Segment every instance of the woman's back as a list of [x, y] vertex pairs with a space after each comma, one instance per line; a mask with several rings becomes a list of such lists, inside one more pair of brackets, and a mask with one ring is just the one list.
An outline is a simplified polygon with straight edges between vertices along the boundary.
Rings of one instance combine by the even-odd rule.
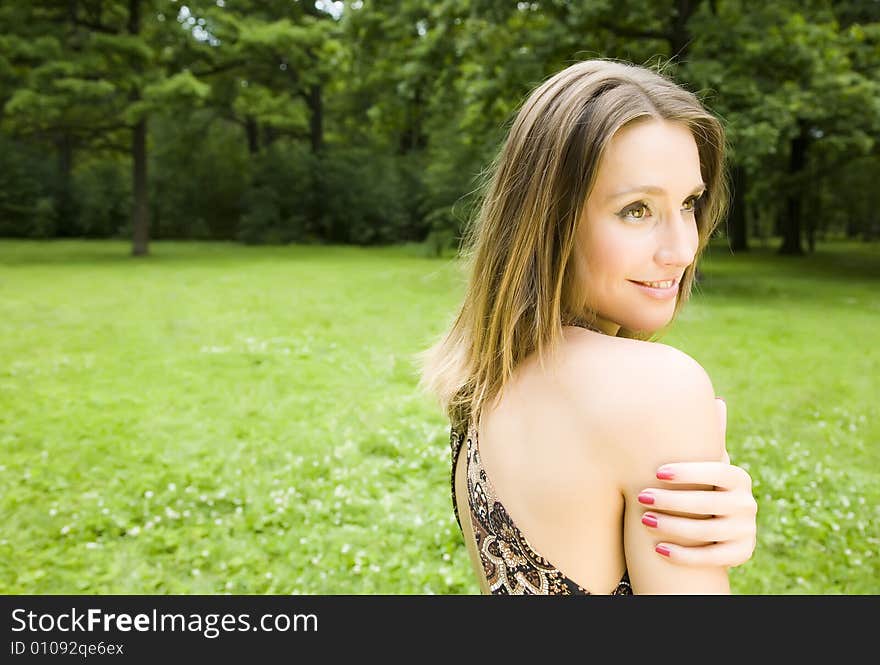
[[[516, 558], [516, 546], [503, 546], [504, 532], [521, 536], [523, 552], [532, 551], [563, 579], [590, 593], [621, 593], [634, 572], [634, 589], [661, 590], [655, 584], [658, 567], [676, 567], [657, 558], [640, 521], [644, 508], [637, 503], [638, 489], [651, 483], [658, 459], [668, 462], [670, 450], [684, 459], [710, 459], [723, 445], [719, 428], [714, 438], [707, 432], [715, 419], [714, 396], [707, 376], [693, 360], [668, 346], [612, 337], [579, 328], [566, 327], [557, 361], [541, 369], [534, 354], [519, 366], [503, 394], [485, 408], [479, 423], [471, 423], [462, 449], [477, 454], [459, 456], [454, 470], [456, 502], [470, 556], [484, 592], [488, 591], [486, 577], [505, 556], [492, 556], [510, 549], [509, 562]], [[494, 505], [485, 503], [485, 494], [500, 505], [484, 530], [480, 525]], [[720, 582], [716, 570], [705, 581], [710, 585]], [[636, 555], [636, 542], [648, 555]], [[680, 571], [671, 570], [667, 576], [672, 581]], [[470, 465], [471, 485], [465, 481]]]

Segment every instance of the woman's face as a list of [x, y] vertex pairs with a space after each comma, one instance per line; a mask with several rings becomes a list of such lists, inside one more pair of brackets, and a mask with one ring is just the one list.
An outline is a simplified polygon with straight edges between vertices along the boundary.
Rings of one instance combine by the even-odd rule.
[[619, 327], [640, 331], [653, 332], [668, 324], [673, 315], [681, 279], [686, 268], [694, 261], [698, 245], [698, 234], [694, 206], [705, 187], [702, 181], [697, 144], [685, 124], [651, 119], [637, 121], [620, 129], [611, 140], [600, 161], [596, 180], [579, 221], [577, 241], [588, 302], [598, 314], [600, 328], [615, 335]]

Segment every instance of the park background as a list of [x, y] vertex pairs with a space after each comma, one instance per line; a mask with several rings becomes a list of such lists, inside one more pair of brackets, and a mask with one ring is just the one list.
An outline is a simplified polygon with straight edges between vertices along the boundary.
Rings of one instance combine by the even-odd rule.
[[445, 330], [464, 291], [457, 244], [479, 198], [478, 184], [522, 99], [542, 80], [573, 62], [601, 56], [657, 67], [699, 95], [726, 124], [730, 144], [731, 212], [709, 245], [692, 299], [663, 340], [699, 360], [728, 404], [727, 450], [752, 476], [758, 506], [758, 544], [752, 561], [730, 571], [733, 591], [745, 594], [874, 594], [880, 592], [880, 426], [876, 420], [880, 358], [880, 1], [625, 0], [513, 2], [486, 0], [302, 1], [2, 0], [0, 15], [0, 593], [478, 594], [451, 507], [448, 425], [435, 403], [418, 391], [414, 356]]

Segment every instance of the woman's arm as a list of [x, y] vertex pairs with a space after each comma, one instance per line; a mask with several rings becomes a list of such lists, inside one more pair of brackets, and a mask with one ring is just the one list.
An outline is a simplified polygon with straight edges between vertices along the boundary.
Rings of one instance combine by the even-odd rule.
[[[720, 565], [731, 567], [741, 565], [750, 559], [756, 546], [756, 516], [758, 507], [752, 493], [752, 479], [746, 470], [731, 464], [726, 445], [720, 462], [685, 462], [665, 464], [656, 470], [657, 480], [643, 490], [656, 494], [656, 502], [645, 515], [644, 526], [667, 548], [669, 560], [679, 565], [692, 566]], [[713, 486], [716, 491], [711, 495], [712, 501], [706, 506], [707, 514], [696, 518], [674, 516], [685, 510], [690, 490], [680, 489], [693, 484]], [[726, 438], [727, 407], [723, 399], [717, 396], [716, 401], [721, 422], [722, 436]]]
[[[616, 467], [625, 507], [624, 522], [624, 547], [627, 567], [634, 592], [638, 594], [714, 594], [730, 592], [727, 567], [723, 565], [677, 566], [666, 553], [657, 531], [645, 526], [642, 518], [655, 506], [663, 508], [663, 493], [657, 483], [656, 469], [666, 463], [720, 460], [724, 450], [723, 433], [712, 384], [704, 369], [686, 354], [666, 345], [654, 344], [640, 348], [639, 359], [630, 358], [628, 375], [614, 381], [614, 390], [602, 401], [609, 410], [604, 419], [608, 444], [618, 453]], [[676, 511], [670, 512], [666, 505], [663, 520], [671, 517], [690, 518], [691, 523], [703, 517], [707, 507], [718, 501], [712, 485], [684, 484], [677, 487], [691, 491], [680, 493]], [[680, 537], [680, 545], [700, 545], [701, 539]]]

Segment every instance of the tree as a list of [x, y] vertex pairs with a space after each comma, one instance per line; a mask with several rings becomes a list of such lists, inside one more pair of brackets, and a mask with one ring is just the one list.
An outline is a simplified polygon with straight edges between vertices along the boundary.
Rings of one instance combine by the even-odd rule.
[[[693, 32], [701, 37], [695, 43], [687, 75], [700, 86], [715, 91], [716, 110], [727, 120], [735, 172], [742, 190], [746, 183], [762, 183], [750, 188], [757, 205], [775, 207], [782, 240], [779, 250], [782, 254], [803, 254], [802, 240], [805, 228], [812, 247], [815, 232], [822, 226], [821, 216], [812, 213], [805, 221], [803, 203], [807, 187], [821, 186], [814, 180], [828, 175], [814, 166], [820, 152], [828, 162], [868, 153], [880, 135], [879, 78], [867, 75], [853, 64], [862, 29], [857, 25], [841, 30], [827, 2], [758, 4], [739, 0], [717, 1], [715, 14], [704, 10], [693, 17]], [[773, 203], [781, 193], [782, 205]]]
[[[59, 147], [60, 169], [68, 181], [75, 149], [127, 151], [132, 158], [132, 255], [147, 255], [149, 242], [149, 209], [147, 179], [147, 138], [149, 114], [157, 108], [192, 104], [205, 96], [209, 89], [187, 71], [177, 71], [168, 65], [173, 59], [156, 46], [175, 44], [175, 35], [169, 34], [164, 15], [157, 8], [160, 0], [128, 0], [126, 4], [97, 0], [39, 0], [32, 3], [19, 3], [9, 17], [14, 36], [8, 39], [18, 47], [16, 54], [27, 61], [28, 71], [4, 106], [5, 120], [16, 134], [44, 141], [53, 137]], [[34, 29], [43, 35], [40, 51], [25, 48], [23, 44]], [[126, 132], [131, 136], [127, 147], [121, 139]]]

